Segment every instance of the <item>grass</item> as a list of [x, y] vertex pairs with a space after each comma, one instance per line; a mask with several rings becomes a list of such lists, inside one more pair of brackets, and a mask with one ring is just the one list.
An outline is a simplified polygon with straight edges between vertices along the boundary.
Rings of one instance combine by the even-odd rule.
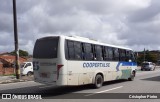
[[9, 74], [7, 75], [0, 75], [1, 76], [16, 76], [16, 74]]

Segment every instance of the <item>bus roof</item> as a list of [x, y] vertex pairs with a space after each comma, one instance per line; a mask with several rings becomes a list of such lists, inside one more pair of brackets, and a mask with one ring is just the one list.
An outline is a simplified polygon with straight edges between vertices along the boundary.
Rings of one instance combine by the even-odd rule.
[[99, 45], [103, 45], [106, 46], [119, 48], [123, 49], [132, 50], [132, 49], [125, 47], [113, 45], [100, 42], [96, 40], [83, 37], [77, 36], [70, 36], [60, 35], [57, 35], [53, 36], [43, 37], [42, 40], [43, 38], [56, 37], [62, 37], [60, 38], [65, 39], [72, 40], [82, 42], [95, 44]]

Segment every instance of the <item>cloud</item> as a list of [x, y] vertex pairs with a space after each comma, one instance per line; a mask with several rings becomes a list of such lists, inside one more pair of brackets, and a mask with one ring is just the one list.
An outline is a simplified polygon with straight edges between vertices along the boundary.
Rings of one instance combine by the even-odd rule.
[[[121, 39], [127, 39], [127, 42], [128, 46], [134, 46], [132, 47], [139, 50], [143, 50], [144, 48], [145, 47], [149, 49], [154, 49], [159, 50], [159, 46], [160, 40], [159, 41], [160, 35], [159, 36], [160, 28], [159, 30], [160, 22], [160, 13], [159, 8], [160, 10], [160, 4], [158, 0], [154, 0], [150, 2], [150, 5], [145, 8], [144, 8], [132, 13], [131, 15], [128, 15], [127, 19], [128, 19], [126, 23], [128, 29], [120, 36], [118, 37]], [[131, 35], [130, 37], [128, 36]]]
[[[158, 38], [160, 37], [159, 33], [160, 31], [158, 27], [160, 26], [160, 15], [159, 13], [160, 1], [156, 0], [115, 0], [117, 1], [109, 0], [17, 0], [17, 14], [18, 28], [19, 42], [20, 48], [28, 51], [32, 54], [34, 44], [37, 38], [38, 38], [50, 35], [58, 35], [56, 34], [65, 35], [75, 35], [92, 38], [106, 43], [124, 46], [130, 47], [134, 50], [142, 50], [146, 47], [151, 50], [156, 49], [154, 50], [159, 50], [160, 48], [159, 44], [160, 42]], [[4, 37], [0, 39], [0, 52], [9, 51], [14, 50], [14, 46], [13, 39], [14, 41], [13, 30], [13, 21], [12, 0], [1, 0], [0, 9], [0, 35]], [[8, 41], [9, 37], [13, 40]]]
[[131, 22], [147, 22], [151, 20], [157, 15], [160, 13], [159, 8], [160, 10], [160, 2], [157, 0], [152, 0], [150, 4], [147, 8], [143, 8], [143, 9], [137, 11], [130, 15], [130, 18]]

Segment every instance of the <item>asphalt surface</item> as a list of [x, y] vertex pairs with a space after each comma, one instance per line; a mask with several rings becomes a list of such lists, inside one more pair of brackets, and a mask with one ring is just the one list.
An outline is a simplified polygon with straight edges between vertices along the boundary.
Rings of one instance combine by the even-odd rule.
[[[52, 101], [70, 102], [74, 101], [78, 102], [85, 101], [89, 101], [98, 102], [96, 101], [103, 102], [130, 102], [135, 102], [139, 101], [144, 102], [159, 102], [160, 100], [160, 68], [156, 68], [156, 70], [154, 71], [138, 71], [137, 73], [134, 81], [130, 81], [122, 80], [105, 82], [102, 88], [98, 89], [94, 89], [91, 85], [73, 86], [63, 87], [57, 87], [49, 86], [38, 83], [36, 83], [32, 81], [13, 83], [5, 84], [0, 84], [0, 93], [2, 94], [7, 93], [12, 94], [25, 95], [41, 95], [43, 99], [51, 99], [53, 100], [48, 100], [47, 101], [48, 102]], [[139, 99], [142, 94], [142, 96], [145, 96], [149, 95], [149, 99]], [[46, 100], [33, 100], [38, 102], [42, 102], [46, 101]], [[21, 101], [21, 100], [13, 100], [12, 98], [11, 102], [16, 101], [14, 102]], [[139, 98], [135, 98], [132, 96], [136, 96], [136, 95], [140, 97]], [[24, 101], [29, 101], [27, 100], [22, 100]], [[145, 98], [146, 97], [142, 97], [140, 98]], [[5, 100], [0, 100], [3, 101], [7, 101]], [[9, 101], [11, 100], [6, 100]]]

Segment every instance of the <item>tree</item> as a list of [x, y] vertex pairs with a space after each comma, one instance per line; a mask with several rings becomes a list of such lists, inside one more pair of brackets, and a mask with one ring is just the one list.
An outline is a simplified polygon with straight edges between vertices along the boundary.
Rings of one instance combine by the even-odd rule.
[[137, 59], [137, 64], [140, 65], [141, 65], [141, 64], [144, 60], [144, 55], [140, 55], [142, 56], [138, 56]]
[[[152, 54], [151, 51], [147, 50], [145, 52], [145, 61], [156, 63], [157, 63], [158, 58], [157, 55], [156, 56], [153, 52]], [[138, 65], [141, 65], [142, 62], [144, 62], [144, 52], [141, 52], [141, 55], [137, 57], [137, 61]]]
[[[30, 54], [28, 52], [20, 49], [19, 52], [19, 56], [22, 57], [26, 57]], [[17, 54], [15, 53], [17, 52], [13, 51], [11, 52], [10, 53], [10, 54], [15, 55]]]
[[156, 56], [150, 52], [148, 50], [146, 53], [146, 61], [156, 63], [158, 59], [157, 60], [157, 56]]

